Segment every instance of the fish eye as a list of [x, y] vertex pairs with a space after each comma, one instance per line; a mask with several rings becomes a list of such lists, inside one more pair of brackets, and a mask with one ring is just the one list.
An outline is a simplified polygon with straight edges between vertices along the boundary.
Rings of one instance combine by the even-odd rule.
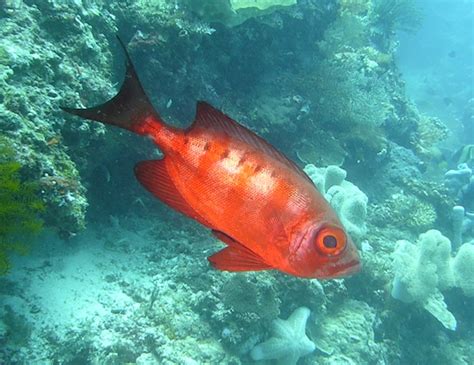
[[333, 256], [337, 255], [345, 249], [347, 240], [345, 232], [341, 229], [337, 227], [325, 227], [320, 230], [319, 231], [316, 236], [315, 241], [316, 248], [324, 255]]
[[323, 243], [325, 247], [330, 249], [331, 248], [336, 248], [337, 246], [337, 239], [332, 235], [329, 234], [323, 237]]

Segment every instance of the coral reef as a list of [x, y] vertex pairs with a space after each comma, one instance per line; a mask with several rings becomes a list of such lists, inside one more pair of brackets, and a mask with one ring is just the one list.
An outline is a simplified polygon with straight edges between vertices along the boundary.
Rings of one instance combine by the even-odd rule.
[[67, 132], [75, 129], [74, 139], [86, 145], [80, 135], [90, 135], [103, 131], [102, 127], [67, 127], [62, 130], [63, 116], [58, 110], [58, 104], [61, 99], [72, 99], [77, 97], [77, 89], [92, 96], [107, 89], [111, 84], [107, 79], [107, 41], [102, 34], [116, 31], [108, 17], [101, 17], [96, 4], [88, 11], [83, 11], [79, 3], [68, 6], [54, 2], [29, 5], [23, 2], [15, 3], [8, 7], [8, 16], [3, 18], [0, 33], [0, 79], [1, 90], [0, 107], [0, 126], [7, 137], [15, 141], [14, 147], [16, 156], [29, 178], [35, 180], [46, 179], [40, 188], [47, 207], [44, 216], [46, 223], [56, 227], [67, 235], [76, 233], [84, 227], [85, 211], [87, 204], [82, 183], [75, 164], [66, 152]]
[[[317, 348], [298, 362], [327, 364], [426, 363], [452, 365], [472, 363], [473, 246], [468, 242], [472, 235], [472, 180], [460, 179], [455, 164], [442, 185], [443, 150], [438, 143], [446, 137], [444, 121], [421, 113], [405, 94], [405, 83], [397, 64], [398, 30], [417, 28], [420, 16], [411, 0], [231, 1], [164, 0], [0, 1], [0, 130], [12, 146], [19, 185], [36, 181], [46, 227], [56, 229], [67, 242], [45, 231], [31, 255], [13, 258], [13, 269], [0, 278], [0, 363], [30, 363], [97, 364], [253, 364], [252, 349], [262, 348], [272, 322], [307, 308], [315, 315], [305, 322], [307, 337], [315, 340]], [[358, 244], [365, 267], [356, 277], [325, 281], [296, 279], [271, 272], [242, 274], [216, 273], [201, 259], [218, 246], [203, 230], [150, 200], [138, 187], [131, 172], [135, 161], [160, 157], [151, 144], [116, 130], [63, 115], [58, 106], [93, 106], [111, 97], [122, 73], [123, 56], [114, 37], [118, 33], [127, 45], [147, 93], [165, 121], [184, 127], [193, 119], [196, 100], [206, 100], [261, 135], [295, 161], [329, 168], [306, 167], [308, 173], [333, 205]], [[465, 143], [472, 143], [472, 99], [463, 116]], [[417, 235], [433, 227], [453, 235], [453, 247], [439, 234]], [[464, 216], [450, 221], [453, 206], [463, 206]], [[409, 303], [391, 300], [390, 289]], [[452, 332], [431, 319], [428, 311], [442, 321]]]

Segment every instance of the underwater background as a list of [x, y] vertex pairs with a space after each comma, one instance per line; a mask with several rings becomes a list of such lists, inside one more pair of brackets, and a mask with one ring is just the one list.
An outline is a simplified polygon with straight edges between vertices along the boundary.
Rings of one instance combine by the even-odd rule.
[[[186, 364], [444, 364], [474, 364], [474, 94], [474, 4], [472, 0], [103, 0], [0, 0], [0, 364]], [[115, 95], [123, 78], [125, 58], [115, 35], [124, 39], [146, 92], [164, 120], [178, 127], [187, 127], [194, 118], [196, 100], [205, 100], [260, 135], [302, 167], [335, 209], [360, 251], [363, 271], [345, 279], [320, 280], [296, 278], [274, 271], [231, 273], [212, 269], [206, 258], [224, 247], [207, 229], [173, 211], [146, 192], [135, 179], [132, 168], [138, 161], [159, 158], [160, 154], [151, 141], [118, 129], [82, 120], [62, 112], [59, 106], [84, 107], [100, 104]]]

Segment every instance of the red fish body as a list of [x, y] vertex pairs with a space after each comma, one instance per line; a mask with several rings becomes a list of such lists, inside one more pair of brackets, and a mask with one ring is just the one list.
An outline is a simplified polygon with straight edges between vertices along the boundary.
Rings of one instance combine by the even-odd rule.
[[218, 110], [203, 102], [198, 103], [195, 121], [188, 129], [182, 130], [166, 125], [151, 106], [139, 82], [130, 60], [127, 54], [127, 72], [125, 80], [118, 95], [105, 104], [89, 109], [63, 109], [73, 114], [130, 130], [136, 133], [150, 136], [166, 156], [160, 160], [144, 161], [137, 164], [135, 171], [138, 180], [153, 194], [169, 206], [194, 219], [212, 230], [216, 237], [229, 246], [208, 258], [212, 265], [218, 269], [232, 271], [245, 271], [275, 269], [295, 276], [325, 278], [348, 275], [357, 271], [360, 266], [357, 250], [334, 212], [303, 171], [268, 143]]

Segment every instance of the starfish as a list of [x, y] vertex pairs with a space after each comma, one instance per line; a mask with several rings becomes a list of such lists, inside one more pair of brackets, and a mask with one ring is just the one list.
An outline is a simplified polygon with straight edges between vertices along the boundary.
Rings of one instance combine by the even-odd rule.
[[273, 337], [262, 343], [256, 346], [251, 350], [250, 355], [255, 362], [259, 360], [278, 359], [277, 364], [282, 365], [296, 365], [298, 359], [314, 351], [316, 347], [314, 343], [307, 337], [305, 331], [307, 320], [310, 314], [310, 310], [305, 307], [300, 307], [293, 312], [287, 320], [283, 320], [278, 318], [273, 321], [272, 326], [272, 331]]

